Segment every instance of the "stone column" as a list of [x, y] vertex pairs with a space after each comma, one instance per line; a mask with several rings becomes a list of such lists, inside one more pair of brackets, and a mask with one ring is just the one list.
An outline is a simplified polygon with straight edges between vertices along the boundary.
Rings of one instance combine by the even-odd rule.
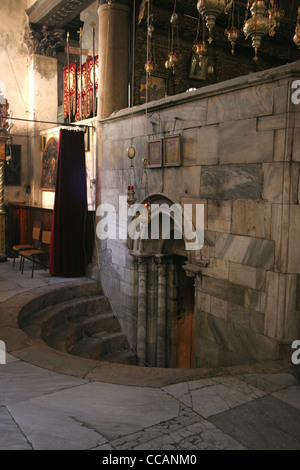
[[157, 299], [158, 295], [157, 276], [157, 265], [152, 258], [149, 268], [148, 277], [147, 300], [147, 362], [150, 366], [155, 367], [156, 365], [156, 351], [157, 329]]
[[167, 285], [166, 278], [166, 265], [159, 261], [158, 266], [158, 299], [157, 322], [157, 367], [166, 367], [166, 289]]
[[202, 360], [201, 353], [201, 335], [200, 337], [201, 329], [201, 324], [202, 320], [201, 315], [203, 315], [202, 310], [203, 312], [203, 308], [201, 305], [201, 299], [200, 297], [202, 281], [201, 276], [198, 272], [198, 274], [194, 274], [194, 286], [195, 294], [194, 303], [195, 301], [194, 312], [195, 315], [194, 320], [194, 352], [193, 367], [200, 367], [200, 363], [202, 365], [201, 358]]
[[98, 50], [99, 62], [99, 78], [98, 97], [99, 101], [98, 112], [98, 117], [101, 119], [108, 117], [114, 111], [128, 107], [129, 56], [129, 16], [130, 10], [128, 0], [100, 0], [98, 11], [99, 25], [99, 46]]
[[137, 330], [137, 347], [138, 365], [145, 365], [146, 361], [146, 321], [147, 307], [146, 303], [147, 295], [147, 262], [143, 259], [139, 259], [138, 276], [138, 307]]
[[177, 357], [176, 331], [177, 315], [177, 268], [175, 263], [171, 262], [168, 267], [168, 279], [167, 314], [167, 333], [166, 331], [167, 339], [167, 363], [168, 367], [176, 367]]

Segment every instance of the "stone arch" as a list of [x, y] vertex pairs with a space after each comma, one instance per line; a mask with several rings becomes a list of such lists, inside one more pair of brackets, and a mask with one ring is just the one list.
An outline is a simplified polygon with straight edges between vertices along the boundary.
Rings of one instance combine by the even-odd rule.
[[[200, 286], [201, 267], [207, 265], [207, 261], [201, 257], [201, 250], [187, 251], [184, 231], [181, 226], [182, 238], [175, 238], [175, 233], [178, 228], [173, 212], [170, 216], [169, 237], [163, 239], [161, 231], [158, 239], [133, 240], [127, 239], [127, 245], [133, 258], [133, 263], [137, 272], [137, 283], [135, 295], [137, 299], [137, 342], [138, 364], [162, 367], [193, 367], [193, 361], [192, 352], [189, 359], [180, 359], [180, 351], [185, 344], [179, 345], [178, 337], [182, 336], [188, 342], [187, 328], [192, 328], [196, 310], [196, 286]], [[180, 202], [164, 194], [153, 194], [143, 200], [141, 204], [165, 204], [169, 207]], [[193, 331], [191, 331], [190, 338], [191, 343], [190, 347], [191, 351], [194, 344]], [[150, 212], [148, 219], [150, 233], [153, 214]], [[185, 326], [188, 308], [189, 326]], [[184, 315], [185, 317], [181, 325], [178, 324]], [[180, 328], [183, 334], [178, 333]], [[186, 291], [182, 287], [186, 287]]]

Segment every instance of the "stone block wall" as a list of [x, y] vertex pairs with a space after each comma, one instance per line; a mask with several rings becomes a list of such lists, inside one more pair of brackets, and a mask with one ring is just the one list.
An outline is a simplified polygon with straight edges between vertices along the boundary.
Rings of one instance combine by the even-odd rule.
[[[291, 102], [292, 82], [300, 77], [300, 61], [281, 67], [235, 79], [116, 113], [99, 124], [98, 195], [98, 202], [114, 204], [118, 210], [118, 195], [126, 195], [129, 183], [135, 186], [138, 203], [151, 194], [163, 194], [175, 202], [205, 203], [205, 234], [208, 241], [200, 252], [209, 261], [207, 266], [199, 268], [201, 282], [196, 282], [194, 361], [194, 367], [217, 367], [278, 358], [281, 344], [290, 343], [299, 337], [300, 276], [299, 131], [299, 107]], [[96, 249], [94, 259], [94, 273], [99, 271], [103, 286], [132, 344], [136, 345], [137, 303], [136, 292], [137, 274], [131, 257], [124, 240], [104, 240]], [[141, 161], [147, 154], [147, 142], [172, 134], [181, 134], [182, 165], [177, 167], [145, 169]], [[126, 151], [131, 141], [137, 150], [131, 169]]]

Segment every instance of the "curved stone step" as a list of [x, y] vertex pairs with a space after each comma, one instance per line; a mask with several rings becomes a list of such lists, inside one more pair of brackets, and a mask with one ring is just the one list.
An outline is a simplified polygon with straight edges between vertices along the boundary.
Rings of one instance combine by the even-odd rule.
[[103, 313], [92, 317], [82, 316], [74, 319], [52, 330], [49, 334], [44, 336], [43, 339], [49, 346], [64, 352], [69, 352], [78, 341], [85, 337], [90, 337], [98, 334], [115, 332], [120, 330], [119, 322], [113, 313]]
[[117, 362], [117, 357], [122, 355], [131, 353], [126, 336], [122, 332], [108, 333], [104, 333], [102, 332], [90, 338], [86, 337], [76, 343], [69, 351], [70, 354], [91, 359], [102, 360], [109, 362]]
[[39, 292], [39, 295], [35, 296], [23, 305], [19, 312], [18, 321], [20, 327], [22, 328], [25, 321], [36, 313], [48, 307], [52, 307], [58, 304], [69, 300], [74, 301], [79, 298], [83, 299], [84, 297], [98, 296], [102, 294], [102, 289], [99, 282], [90, 280], [84, 282], [80, 281], [68, 282], [62, 285], [45, 286], [41, 288], [37, 288], [35, 292]]
[[110, 312], [111, 310], [110, 304], [106, 297], [102, 296], [73, 299], [60, 303], [56, 305], [47, 307], [29, 316], [23, 323], [22, 328], [30, 337], [35, 338], [41, 337], [42, 339], [51, 333], [55, 329], [71, 320], [76, 319], [77, 317], [97, 315], [101, 312], [106, 313]]

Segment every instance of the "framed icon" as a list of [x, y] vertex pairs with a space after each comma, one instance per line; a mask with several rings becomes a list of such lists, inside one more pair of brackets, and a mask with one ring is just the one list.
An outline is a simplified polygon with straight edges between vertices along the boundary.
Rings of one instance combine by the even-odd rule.
[[159, 140], [149, 141], [148, 144], [148, 167], [152, 167], [153, 168], [162, 166], [162, 142], [160, 138]]
[[41, 176], [41, 180], [40, 189], [46, 191], [55, 191], [56, 183], [57, 164], [58, 150], [58, 140], [54, 137], [49, 139], [46, 145], [43, 156]]
[[206, 80], [208, 57], [206, 56], [202, 57], [200, 62], [199, 57], [197, 54], [193, 53], [192, 56], [190, 66], [189, 78], [195, 80]]
[[164, 138], [164, 166], [168, 167], [169, 166], [180, 166], [181, 164], [181, 156], [180, 139], [180, 135], [171, 135]]

